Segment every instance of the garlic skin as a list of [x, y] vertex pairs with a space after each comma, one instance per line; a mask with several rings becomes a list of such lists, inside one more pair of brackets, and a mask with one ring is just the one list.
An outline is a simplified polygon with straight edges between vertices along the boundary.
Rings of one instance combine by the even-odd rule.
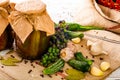
[[68, 47], [73, 53], [77, 52], [76, 46], [75, 45], [72, 41], [68, 41], [67, 45], [67, 49]]
[[103, 50], [102, 46], [102, 42], [100, 41], [93, 42], [89, 40], [87, 42], [87, 46], [90, 46], [90, 50], [92, 55], [96, 55], [105, 54], [107, 55], [108, 53], [107, 52]]
[[92, 41], [88, 40], [87, 42], [87, 46], [89, 47], [94, 43]]
[[102, 51], [103, 54], [108, 55], [108, 52], [104, 51]]
[[71, 41], [70, 40], [67, 44], [67, 47], [61, 50], [60, 52], [60, 56], [63, 60], [67, 62], [69, 60], [74, 57], [74, 53], [78, 52], [77, 51], [75, 44]]
[[65, 61], [67, 62], [68, 61], [72, 58], [74, 57], [74, 52], [70, 50], [72, 49], [68, 48], [65, 48], [63, 49], [62, 49], [60, 53], [60, 57]]
[[101, 42], [96, 42], [92, 44], [91, 47], [91, 51], [97, 53], [101, 53], [102, 49], [102, 47]]

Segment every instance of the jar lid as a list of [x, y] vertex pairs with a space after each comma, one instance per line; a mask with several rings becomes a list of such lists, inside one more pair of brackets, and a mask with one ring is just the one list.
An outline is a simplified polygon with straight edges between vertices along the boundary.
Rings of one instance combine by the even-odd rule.
[[27, 1], [26, 1], [19, 3], [16, 4], [15, 7], [16, 10], [21, 12], [24, 13], [28, 14], [41, 13], [46, 9], [46, 5], [40, 0], [29, 0]]

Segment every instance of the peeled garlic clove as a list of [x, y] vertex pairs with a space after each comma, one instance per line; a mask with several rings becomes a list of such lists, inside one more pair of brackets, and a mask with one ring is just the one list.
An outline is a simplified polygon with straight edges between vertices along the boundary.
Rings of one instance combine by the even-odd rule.
[[73, 42], [77, 44], [80, 43], [81, 39], [78, 37], [71, 39], [72, 41]]
[[104, 75], [104, 74], [99, 68], [95, 67], [91, 67], [91, 69], [90, 73], [94, 76], [99, 76], [97, 77]]
[[103, 61], [100, 65], [101, 70], [104, 71], [108, 70], [110, 67], [110, 63], [104, 61], [104, 63]]

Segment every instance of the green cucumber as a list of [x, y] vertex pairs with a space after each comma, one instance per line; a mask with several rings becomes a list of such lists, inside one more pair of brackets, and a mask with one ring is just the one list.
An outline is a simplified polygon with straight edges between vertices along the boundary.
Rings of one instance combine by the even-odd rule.
[[78, 60], [82, 61], [86, 61], [89, 65], [92, 65], [93, 61], [85, 58], [82, 54], [81, 52], [76, 52], [75, 54], [75, 58]]
[[43, 70], [43, 74], [49, 74], [50, 75], [55, 73], [62, 69], [64, 67], [65, 61], [62, 59], [58, 59], [57, 61], [48, 67]]
[[90, 68], [90, 65], [85, 61], [81, 61], [74, 59], [70, 59], [68, 62], [68, 64], [74, 68], [83, 72], [88, 72]]
[[75, 56], [76, 59], [81, 61], [85, 61], [86, 59], [82, 54], [81, 52], [77, 52], [76, 51]]

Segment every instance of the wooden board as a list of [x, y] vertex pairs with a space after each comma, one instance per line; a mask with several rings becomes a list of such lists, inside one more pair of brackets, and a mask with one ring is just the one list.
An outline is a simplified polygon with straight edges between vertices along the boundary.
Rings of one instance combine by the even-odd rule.
[[[37, 61], [32, 62], [28, 60], [23, 60], [22, 62], [18, 63], [17, 62], [17, 66], [5, 66], [1, 64], [0, 65], [0, 80], [60, 80], [63, 78], [59, 75], [57, 75], [55, 74], [50, 76], [46, 75], [44, 75], [42, 74], [42, 70], [45, 68], [37, 64], [39, 62]], [[76, 46], [77, 50], [82, 52], [84, 56], [86, 56], [90, 59], [94, 60], [94, 64], [92, 65], [99, 67], [99, 66], [102, 61], [106, 61], [110, 62], [111, 66], [109, 70], [103, 73], [105, 74], [101, 77], [95, 77], [88, 73], [84, 73], [86, 74], [86, 80], [100, 80], [104, 79], [112, 72], [117, 69], [120, 65], [120, 61], [119, 61], [110, 57], [112, 57], [112, 54], [106, 55], [95, 56], [93, 57], [90, 53], [87, 46], [86, 45], [86, 40], [81, 40], [83, 41], [79, 44], [74, 45]], [[13, 55], [17, 58], [20, 59], [20, 58], [17, 54], [16, 52], [11, 52], [11, 53], [6, 55], [5, 57], [7, 57]], [[64, 70], [69, 67], [67, 64], [66, 64], [64, 68]], [[100, 58], [103, 58], [103, 60], [100, 60]], [[30, 69], [31, 71], [29, 74]]]

